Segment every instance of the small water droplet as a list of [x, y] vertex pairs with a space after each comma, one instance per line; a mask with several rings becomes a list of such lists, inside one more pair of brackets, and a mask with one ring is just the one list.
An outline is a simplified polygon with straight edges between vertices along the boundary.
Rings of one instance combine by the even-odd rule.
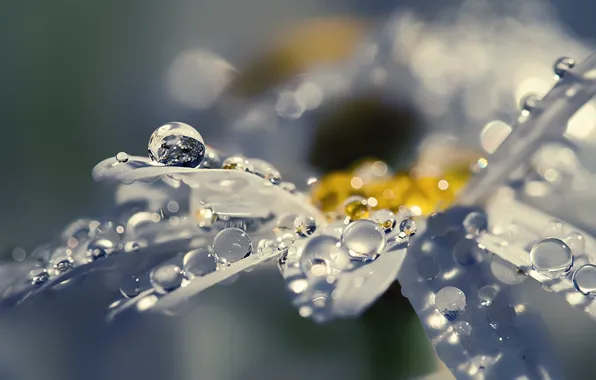
[[464, 228], [468, 234], [474, 237], [478, 237], [484, 233], [488, 230], [488, 221], [486, 215], [480, 212], [472, 212], [466, 216], [463, 222]]
[[291, 233], [287, 233], [283, 235], [276, 238], [276, 242], [275, 243], [277, 247], [277, 250], [281, 252], [287, 251], [292, 244], [293, 244], [295, 239], [295, 235]]
[[294, 93], [290, 92], [284, 92], [279, 95], [276, 104], [276, 111], [279, 116], [286, 119], [293, 120], [297, 119], [301, 117], [305, 110], [304, 106], [299, 100]]
[[316, 221], [312, 216], [303, 215], [295, 218], [293, 222], [294, 227], [296, 234], [302, 237], [307, 237], [312, 235], [316, 230], [317, 224], [316, 226]]
[[205, 154], [201, 163], [198, 168], [207, 169], [212, 169], [221, 167], [221, 159], [219, 155], [211, 148], [208, 146], [206, 146]]
[[417, 226], [414, 220], [410, 217], [406, 217], [400, 222], [399, 229], [400, 231], [399, 236], [400, 238], [404, 238], [412, 236], [416, 234], [417, 230]]
[[53, 268], [57, 275], [65, 272], [69, 270], [73, 267], [73, 262], [72, 258], [66, 255], [61, 255], [52, 259], [53, 267]]
[[235, 155], [227, 158], [223, 161], [222, 165], [222, 169], [242, 171], [254, 172], [253, 166], [246, 157], [239, 155]]
[[570, 270], [573, 264], [573, 255], [571, 250], [566, 243], [559, 239], [555, 238], [548, 238], [540, 241], [533, 246], [530, 252], [530, 260], [534, 269], [545, 275], [564, 275]]
[[127, 252], [134, 252], [138, 251], [141, 247], [141, 245], [136, 241], [131, 241], [133, 242], [128, 242], [124, 244], [124, 251]]
[[229, 263], [232, 263], [240, 260], [250, 255], [253, 249], [252, 243], [248, 235], [242, 229], [234, 228], [226, 228], [218, 233], [214, 238], [212, 244], [213, 250], [219, 259], [222, 259]]
[[217, 260], [206, 247], [202, 247], [190, 251], [186, 253], [183, 259], [183, 269], [187, 277], [191, 278], [204, 276], [217, 270]]
[[464, 293], [458, 288], [451, 286], [447, 286], [438, 291], [435, 296], [435, 305], [440, 312], [450, 321], [454, 320], [465, 310], [466, 304], [466, 298]]
[[181, 284], [184, 277], [183, 276], [181, 268], [176, 265], [172, 264], [167, 264], [158, 267], [151, 272], [150, 276], [150, 280], [153, 287], [158, 293], [162, 294], [166, 294], [178, 288]]
[[49, 278], [49, 274], [45, 268], [33, 268], [29, 273], [29, 278], [33, 286], [34, 285], [40, 285], [46, 282]]
[[596, 296], [596, 266], [591, 264], [587, 264], [582, 266], [575, 271], [573, 275], [573, 282], [574, 286], [581, 294], [592, 296]]
[[112, 241], [105, 239], [99, 239], [93, 241], [89, 243], [87, 250], [87, 255], [93, 260], [104, 257], [112, 253], [114, 249], [114, 245]]
[[116, 156], [116, 160], [121, 163], [125, 163], [128, 162], [129, 158], [127, 154], [128, 153], [123, 152], [119, 152]]
[[395, 214], [389, 210], [384, 209], [376, 211], [372, 215], [372, 220], [376, 223], [383, 229], [386, 234], [390, 234], [395, 228], [397, 224], [397, 220]]
[[346, 249], [340, 245], [338, 240], [330, 236], [321, 236], [312, 237], [303, 247], [299, 262], [302, 270], [308, 277], [314, 277], [327, 276], [336, 272], [340, 272], [348, 268], [350, 264], [350, 258]]
[[212, 208], [207, 206], [203, 206], [195, 211], [194, 215], [197, 222], [200, 227], [209, 227], [213, 225], [217, 220], [218, 216]]
[[559, 57], [555, 62], [553, 68], [556, 78], [560, 78], [564, 76], [564, 74], [570, 70], [574, 67], [576, 63], [574, 59], [573, 58], [565, 57]]
[[485, 286], [479, 289], [478, 293], [478, 297], [482, 306], [489, 306], [496, 297], [498, 293], [498, 289], [496, 287], [492, 286], [488, 285], [490, 286]]
[[351, 220], [356, 220], [365, 219], [369, 217], [370, 213], [370, 207], [367, 202], [366, 199], [360, 196], [354, 196], [350, 197], [344, 201], [343, 206], [344, 214]]
[[134, 275], [126, 277], [121, 281], [119, 289], [122, 295], [127, 298], [133, 298], [140, 294], [141, 290], [141, 285], [139, 277]]
[[572, 232], [566, 237], [564, 241], [569, 247], [572, 251], [574, 255], [581, 254], [585, 252], [585, 239], [583, 235], [577, 232]]
[[479, 247], [477, 242], [473, 239], [462, 239], [454, 246], [453, 251], [453, 257], [456, 262], [460, 265], [465, 267], [474, 265], [482, 261], [483, 257], [481, 248]]
[[151, 136], [149, 141], [148, 148], [149, 156], [152, 161], [169, 166], [175, 166], [195, 168], [199, 166], [205, 154], [205, 146], [204, 141], [200, 133], [188, 124], [177, 122], [171, 122], [156, 129]]
[[265, 179], [274, 185], [278, 185], [282, 182], [282, 178], [280, 173], [273, 165], [266, 161], [259, 159], [252, 159], [252, 157], [249, 161], [253, 167], [253, 173], [254, 173]]
[[349, 224], [344, 230], [341, 237], [341, 244], [348, 250], [349, 254], [353, 259], [365, 261], [371, 261], [384, 252], [387, 242], [386, 236], [382, 228], [375, 222], [368, 220], [358, 220]]
[[528, 114], [538, 107], [540, 100], [540, 98], [535, 94], [528, 94], [522, 98], [520, 106], [522, 113]]

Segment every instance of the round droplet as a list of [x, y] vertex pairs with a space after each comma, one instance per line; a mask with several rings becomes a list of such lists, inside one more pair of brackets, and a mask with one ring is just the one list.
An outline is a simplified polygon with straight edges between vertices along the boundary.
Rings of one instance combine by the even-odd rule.
[[379, 255], [383, 253], [385, 249], [387, 241], [386, 236], [382, 228], [375, 222], [368, 220], [358, 220], [349, 224], [344, 230], [341, 237], [341, 244], [348, 250], [349, 254], [353, 259], [365, 261], [373, 260]]
[[417, 226], [415, 222], [412, 217], [407, 217], [400, 222], [399, 228], [400, 232], [399, 236], [403, 238], [413, 236], [417, 231]]
[[372, 215], [372, 220], [376, 223], [383, 229], [386, 234], [390, 234], [395, 228], [397, 224], [397, 220], [395, 214], [389, 210], [384, 209], [376, 211]]
[[213, 240], [212, 247], [213, 247], [213, 251], [220, 260], [224, 260], [228, 263], [232, 263], [240, 260], [248, 256], [252, 253], [252, 243], [248, 235], [242, 229], [234, 228], [226, 228], [218, 233]]
[[99, 239], [93, 241], [89, 243], [87, 251], [88, 256], [93, 259], [96, 259], [104, 257], [112, 253], [114, 249], [114, 245], [112, 241], [105, 239]]
[[485, 286], [479, 289], [478, 293], [478, 297], [482, 306], [489, 306], [493, 301], [496, 297], [498, 293], [498, 289], [496, 287], [492, 286], [488, 285], [490, 286]]
[[129, 158], [127, 154], [128, 153], [123, 152], [119, 152], [116, 156], [116, 160], [121, 163], [125, 163], [128, 162]]
[[280, 172], [271, 164], [269, 162], [259, 159], [252, 159], [252, 157], [249, 161], [253, 167], [253, 172], [273, 184], [278, 185], [281, 183], [282, 179]]
[[456, 262], [460, 265], [465, 267], [474, 265], [483, 260], [482, 251], [475, 240], [471, 239], [462, 239], [454, 246], [453, 251], [453, 257]]
[[140, 279], [136, 276], [128, 276], [121, 281], [119, 289], [122, 295], [127, 298], [133, 298], [140, 294], [141, 290], [141, 286]]
[[464, 293], [456, 287], [449, 286], [443, 288], [436, 293], [435, 298], [435, 305], [440, 312], [450, 321], [454, 320], [465, 310], [466, 304], [466, 298]]
[[60, 257], [53, 259], [52, 258], [53, 266], [54, 271], [55, 270], [56, 274], [60, 274], [65, 272], [69, 270], [73, 267], [73, 262], [72, 258], [69, 257], [65, 255]]
[[188, 278], [200, 277], [216, 271], [217, 267], [217, 260], [206, 247], [196, 249], [192, 250], [185, 254], [183, 261], [183, 268], [186, 275]]
[[566, 243], [559, 239], [555, 238], [548, 238], [540, 241], [533, 246], [530, 252], [530, 260], [534, 269], [544, 274], [556, 274], [563, 275], [568, 272], [573, 264], [573, 255], [571, 250]]
[[356, 220], [365, 219], [369, 217], [370, 213], [370, 207], [367, 202], [365, 198], [358, 196], [349, 197], [344, 203], [343, 208], [344, 214], [351, 220]]
[[333, 237], [320, 235], [312, 238], [304, 245], [299, 261], [302, 270], [308, 277], [314, 277], [327, 276], [344, 270], [348, 268], [350, 264], [350, 258], [346, 249], [340, 246], [339, 241]]
[[521, 110], [526, 113], [529, 113], [536, 108], [537, 108], [539, 103], [540, 99], [537, 95], [533, 94], [529, 94], [525, 96], [524, 96], [521, 101]]
[[581, 294], [592, 296], [596, 296], [596, 266], [591, 264], [587, 264], [582, 266], [575, 271], [573, 275], [573, 282], [574, 286]]
[[419, 275], [422, 279], [427, 280], [431, 280], [437, 277], [440, 272], [440, 267], [437, 261], [434, 257], [430, 256], [423, 256], [416, 259], [416, 268]]
[[204, 157], [205, 151], [204, 141], [200, 133], [188, 124], [177, 122], [171, 122], [156, 129], [151, 136], [148, 145], [149, 156], [152, 161], [169, 166], [175, 166], [195, 168], [199, 166]]
[[212, 169], [221, 167], [221, 159], [219, 155], [211, 148], [208, 146], [206, 146], [205, 154], [201, 163], [198, 168], [207, 169]]
[[295, 235], [291, 233], [286, 233], [281, 236], [277, 237], [275, 243], [278, 251], [282, 252], [286, 252], [289, 248], [294, 242], [295, 238]]
[[45, 283], [49, 278], [49, 274], [45, 268], [34, 268], [36, 269], [32, 269], [29, 273], [29, 278], [33, 286], [34, 285], [39, 285]]
[[451, 225], [449, 219], [445, 214], [441, 213], [435, 213], [431, 215], [427, 220], [426, 231], [430, 236], [434, 237], [438, 237], [445, 236], [451, 229]]
[[167, 264], [158, 267], [151, 272], [150, 276], [150, 280], [153, 287], [158, 293], [162, 294], [166, 294], [176, 289], [182, 284], [183, 276], [181, 268], [176, 265], [172, 264]]
[[293, 120], [297, 119], [301, 117], [305, 110], [304, 106], [298, 99], [294, 93], [290, 92], [284, 92], [279, 95], [276, 104], [276, 111], [279, 116], [286, 119]]
[[291, 233], [295, 231], [295, 226], [294, 221], [298, 218], [297, 215], [288, 213], [289, 214], [282, 214], [278, 219], [276, 223], [275, 231], [278, 236], [281, 236], [287, 233]]
[[480, 212], [472, 212], [466, 216], [463, 222], [464, 228], [468, 234], [474, 237], [478, 237], [487, 231], [488, 227], [488, 221], [486, 215]]
[[577, 232], [572, 232], [565, 238], [565, 242], [569, 247], [572, 251], [574, 255], [584, 253], [585, 249], [585, 239], [583, 235]]
[[227, 158], [223, 161], [222, 165], [222, 169], [242, 171], [246, 171], [253, 172], [254, 170], [252, 165], [246, 157], [239, 155], [235, 155]]
[[293, 222], [296, 234], [302, 237], [307, 237], [312, 235], [316, 230], [317, 224], [316, 226], [316, 221], [313, 217], [304, 215], [303, 216], [299, 216], [295, 218], [294, 222]]
[[563, 77], [565, 73], [572, 69], [575, 65], [576, 63], [574, 59], [573, 58], [565, 57], [560, 57], [555, 61], [554, 65], [553, 70], [556, 76], [559, 78]]

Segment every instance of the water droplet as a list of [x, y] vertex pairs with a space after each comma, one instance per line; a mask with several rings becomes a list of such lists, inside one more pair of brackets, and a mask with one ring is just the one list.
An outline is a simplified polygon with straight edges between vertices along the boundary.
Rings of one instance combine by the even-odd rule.
[[397, 220], [395, 214], [389, 210], [384, 209], [376, 211], [372, 215], [372, 220], [380, 226], [384, 231], [387, 234], [391, 233], [395, 228], [397, 224]]
[[127, 252], [134, 252], [138, 251], [141, 247], [140, 243], [136, 241], [131, 241], [133, 242], [129, 242], [125, 243], [124, 247], [124, 251]]
[[559, 78], [563, 77], [565, 73], [572, 69], [575, 65], [576, 63], [574, 59], [573, 58], [565, 57], [560, 57], [555, 61], [553, 69], [554, 72], [556, 77]]
[[121, 281], [119, 289], [122, 295], [127, 298], [133, 298], [140, 294], [141, 290], [141, 285], [140, 280], [137, 276], [133, 275], [134, 276], [127, 276]]
[[451, 225], [446, 215], [442, 213], [435, 213], [431, 214], [427, 220], [427, 224], [426, 231], [433, 237], [438, 237], [445, 236], [451, 229]]
[[299, 236], [303, 237], [307, 237], [312, 235], [316, 230], [317, 225], [316, 224], [316, 220], [310, 216], [303, 215], [295, 218], [293, 224], [296, 232]]
[[565, 242], [569, 247], [572, 251], [574, 255], [584, 253], [585, 249], [585, 239], [583, 235], [577, 232], [572, 232], [565, 238]]
[[239, 155], [235, 155], [227, 158], [223, 161], [222, 165], [222, 169], [242, 171], [254, 172], [254, 169], [252, 165], [246, 157]]
[[399, 236], [400, 238], [404, 238], [412, 236], [417, 232], [417, 226], [415, 222], [412, 217], [408, 217], [403, 219], [400, 223], [399, 228], [400, 231]]
[[203, 276], [213, 272], [217, 269], [217, 260], [206, 247], [195, 249], [186, 253], [183, 259], [183, 268], [186, 276], [190, 278]]
[[454, 246], [453, 251], [453, 257], [456, 262], [460, 265], [465, 267], [474, 265], [483, 260], [482, 251], [477, 242], [473, 239], [462, 239]]
[[252, 157], [249, 161], [253, 167], [253, 172], [261, 177], [262, 177], [271, 183], [275, 185], [279, 185], [281, 183], [282, 179], [280, 172], [270, 163], [260, 159], [252, 159]]
[[522, 98], [520, 106], [522, 113], [529, 114], [530, 112], [538, 107], [540, 100], [540, 98], [535, 94], [528, 94]]
[[29, 273], [29, 278], [33, 286], [34, 285], [39, 285], [45, 283], [49, 278], [49, 274], [45, 268], [33, 268]]
[[591, 264], [587, 264], [582, 266], [575, 271], [573, 275], [573, 282], [574, 286], [581, 294], [592, 296], [596, 296], [596, 266]]
[[302, 254], [299, 261], [301, 269], [307, 276], [311, 277], [327, 276], [336, 272], [340, 272], [348, 268], [350, 264], [350, 258], [346, 249], [341, 247], [338, 240], [330, 236], [321, 236], [312, 237], [304, 246], [302, 250]]
[[205, 206], [196, 210], [194, 214], [195, 215], [195, 219], [200, 227], [209, 227], [213, 225], [217, 221], [218, 217], [214, 211], [212, 207]]
[[349, 224], [344, 230], [341, 237], [341, 244], [348, 250], [349, 254], [353, 259], [365, 261], [373, 260], [379, 255], [383, 253], [385, 249], [387, 241], [386, 236], [382, 228], [375, 222], [368, 220], [358, 220]]
[[52, 258], [51, 263], [52, 261], [54, 272], [55, 270], [56, 274], [60, 274], [65, 272], [69, 270], [73, 267], [73, 259], [65, 254], [62, 254]]
[[17, 247], [12, 251], [12, 256], [15, 261], [19, 262], [23, 261], [26, 257], [26, 252], [23, 248]]
[[211, 148], [208, 146], [206, 146], [205, 154], [201, 163], [198, 168], [207, 169], [212, 169], [221, 167], [221, 159], [219, 155]]
[[486, 215], [480, 212], [472, 212], [465, 217], [463, 224], [464, 228], [468, 234], [474, 237], [478, 237], [488, 230], [488, 221]]
[[427, 280], [431, 280], [437, 277], [440, 272], [440, 268], [438, 263], [434, 257], [430, 256], [423, 256], [416, 259], [416, 268], [419, 275], [422, 279]]
[[490, 286], [485, 286], [479, 289], [478, 293], [478, 297], [482, 306], [489, 306], [496, 297], [498, 293], [498, 289], [496, 287], [492, 286], [488, 285]]
[[464, 293], [456, 287], [449, 286], [443, 288], [436, 293], [435, 300], [435, 305], [440, 312], [450, 321], [454, 320], [465, 310], [466, 304], [466, 298]]
[[573, 263], [573, 255], [571, 250], [566, 243], [559, 239], [555, 238], [548, 238], [540, 241], [533, 246], [530, 252], [530, 260], [534, 269], [543, 274], [552, 275], [564, 275], [570, 270]]
[[119, 152], [116, 156], [116, 160], [121, 163], [125, 163], [128, 162], [129, 158], [127, 154], [128, 153], [123, 152]]
[[276, 104], [276, 111], [279, 116], [286, 119], [293, 120], [297, 119], [301, 117], [305, 110], [304, 106], [298, 99], [294, 93], [290, 92], [284, 92], [279, 95]]
[[307, 289], [309, 284], [307, 279], [303, 278], [298, 278], [290, 281], [287, 285], [288, 289], [294, 293], [299, 294], [303, 292]]
[[99, 239], [93, 241], [89, 243], [87, 250], [87, 255], [93, 260], [104, 257], [112, 253], [114, 249], [114, 244], [110, 240], [104, 239]]
[[176, 289], [182, 284], [183, 276], [181, 268], [176, 265], [172, 264], [167, 264], [158, 267], [151, 272], [150, 276], [150, 280], [153, 287], [158, 293], [162, 294], [166, 294]]
[[289, 248], [293, 243], [295, 239], [295, 235], [292, 233], [287, 233], [283, 235], [276, 238], [276, 242], [277, 250], [281, 252], [287, 251]]
[[149, 156], [152, 161], [169, 166], [175, 166], [195, 168], [200, 164], [203, 159], [205, 152], [205, 148], [204, 141], [200, 133], [188, 124], [177, 122], [171, 122], [156, 129], [151, 136], [149, 141], [148, 148]]
[[367, 202], [366, 199], [360, 196], [353, 196], [346, 199], [343, 205], [344, 214], [351, 220], [356, 220], [365, 219], [369, 217], [370, 213], [370, 207]]
[[218, 233], [213, 240], [213, 245], [212, 243], [213, 250], [219, 259], [222, 259], [229, 263], [232, 263], [240, 260], [250, 255], [253, 249], [251, 240], [244, 230], [236, 228], [226, 228]]

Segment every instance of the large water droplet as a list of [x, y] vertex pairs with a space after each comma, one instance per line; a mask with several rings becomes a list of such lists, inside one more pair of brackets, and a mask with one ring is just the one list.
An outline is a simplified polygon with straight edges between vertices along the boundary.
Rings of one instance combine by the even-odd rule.
[[176, 265], [172, 264], [167, 264], [158, 267], [152, 271], [150, 275], [150, 279], [151, 283], [156, 291], [161, 294], [166, 294], [176, 289], [182, 284], [183, 276], [181, 268]]
[[303, 215], [295, 218], [294, 222], [293, 222], [296, 234], [302, 237], [307, 237], [312, 235], [316, 230], [317, 224], [316, 226], [316, 221], [312, 216]]
[[474, 265], [483, 260], [482, 251], [474, 239], [462, 239], [454, 246], [453, 251], [453, 256], [455, 261], [460, 265], [465, 267]]
[[485, 286], [479, 289], [478, 293], [478, 297], [482, 306], [489, 306], [496, 297], [498, 293], [498, 289], [496, 287], [492, 286], [488, 285], [490, 286]]
[[464, 293], [456, 287], [449, 286], [441, 289], [435, 296], [435, 305], [440, 312], [450, 321], [454, 320], [465, 310], [466, 304], [466, 298]]
[[596, 295], [596, 266], [591, 264], [587, 264], [582, 266], [575, 271], [573, 275], [573, 283], [575, 288], [580, 292], [585, 295], [594, 296]]
[[200, 133], [188, 124], [177, 122], [171, 122], [156, 129], [151, 136], [149, 141], [148, 148], [149, 156], [152, 161], [169, 166], [175, 166], [195, 168], [200, 164], [203, 159], [205, 152], [205, 148], [204, 141]]
[[375, 222], [368, 220], [358, 220], [349, 224], [344, 230], [341, 237], [341, 244], [348, 250], [349, 254], [353, 259], [365, 261], [374, 260], [380, 254], [382, 254], [385, 249], [387, 241], [386, 236], [382, 228]]
[[555, 62], [553, 68], [556, 77], [560, 78], [564, 76], [564, 74], [570, 70], [574, 67], [576, 63], [574, 59], [573, 58], [565, 57], [559, 57]]
[[395, 228], [397, 224], [397, 220], [395, 214], [389, 210], [384, 209], [374, 212], [372, 216], [372, 220], [376, 223], [383, 229], [386, 234], [390, 234]]
[[548, 238], [540, 241], [533, 246], [530, 252], [530, 260], [534, 269], [545, 275], [564, 275], [570, 270], [573, 263], [573, 255], [571, 250], [565, 242], [557, 238]]
[[206, 247], [196, 249], [192, 250], [185, 254], [183, 261], [183, 268], [186, 275], [190, 278], [203, 276], [215, 271], [217, 268], [217, 264], [216, 259]]
[[226, 228], [218, 233], [215, 237], [212, 244], [213, 250], [219, 259], [222, 259], [229, 263], [232, 263], [240, 260], [250, 255], [253, 249], [252, 243], [248, 235], [242, 229], [234, 228]]
[[465, 217], [463, 224], [464, 228], [468, 234], [474, 237], [477, 237], [487, 231], [488, 227], [488, 221], [486, 215], [482, 213], [478, 212], [472, 212]]
[[350, 258], [346, 249], [340, 245], [338, 240], [330, 236], [321, 236], [312, 237], [304, 246], [302, 250], [302, 254], [299, 261], [302, 271], [308, 276], [312, 277], [327, 276], [344, 270], [348, 268], [350, 264]]
[[139, 277], [132, 275], [133, 276], [128, 276], [123, 279], [120, 284], [120, 288], [119, 289], [122, 295], [127, 298], [133, 298], [140, 294], [141, 290], [141, 283]]

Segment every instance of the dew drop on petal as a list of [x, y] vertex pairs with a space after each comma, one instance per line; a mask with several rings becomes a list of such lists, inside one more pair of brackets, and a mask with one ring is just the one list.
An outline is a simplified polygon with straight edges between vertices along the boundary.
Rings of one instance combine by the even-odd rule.
[[576, 290], [585, 295], [596, 296], [596, 266], [592, 264], [587, 264], [582, 266], [575, 271], [573, 275], [573, 283]]
[[341, 236], [341, 244], [347, 249], [349, 254], [353, 259], [365, 261], [374, 260], [376, 257], [384, 252], [387, 242], [386, 236], [384, 230], [376, 223], [370, 220], [356, 220], [348, 225], [344, 230]]
[[179, 266], [172, 264], [166, 264], [158, 267], [153, 270], [150, 275], [150, 280], [153, 287], [158, 293], [162, 294], [166, 294], [178, 288], [181, 284], [184, 277], [183, 276], [181, 268]]
[[226, 228], [218, 233], [214, 238], [212, 245], [213, 251], [220, 260], [222, 259], [229, 263], [232, 263], [240, 260], [250, 255], [253, 249], [252, 243], [246, 232], [238, 228]]
[[333, 237], [321, 235], [314, 237], [307, 241], [302, 250], [302, 254], [299, 261], [302, 270], [308, 277], [317, 277], [326, 276], [346, 270], [350, 264], [350, 258], [346, 249], [340, 246], [339, 241]]
[[303, 215], [295, 218], [293, 223], [295, 231], [300, 237], [307, 237], [312, 235], [316, 230], [317, 225], [316, 224], [316, 220], [312, 217], [307, 215]]
[[458, 288], [451, 286], [447, 286], [438, 291], [435, 296], [435, 306], [449, 321], [453, 321], [465, 310], [466, 304], [466, 298], [464, 293]]
[[533, 246], [530, 252], [530, 260], [534, 269], [543, 274], [553, 275], [551, 274], [563, 275], [568, 272], [573, 264], [573, 255], [571, 250], [565, 242], [557, 238], [548, 238], [540, 241]]
[[186, 276], [190, 278], [203, 276], [215, 271], [217, 268], [217, 260], [206, 247], [202, 247], [190, 251], [186, 253], [183, 259], [183, 269]]
[[132, 275], [133, 276], [128, 276], [123, 279], [120, 284], [119, 290], [122, 295], [127, 298], [133, 298], [140, 294], [141, 290], [141, 285], [139, 277]]
[[396, 227], [397, 221], [395, 214], [389, 210], [383, 209], [377, 211], [372, 214], [372, 220], [376, 223], [383, 229], [386, 234], [390, 234]]
[[203, 159], [205, 152], [205, 146], [204, 141], [200, 133], [188, 124], [177, 122], [171, 122], [156, 129], [151, 136], [149, 141], [148, 148], [149, 156], [152, 161], [168, 166], [176, 166], [194, 168], [198, 167]]

